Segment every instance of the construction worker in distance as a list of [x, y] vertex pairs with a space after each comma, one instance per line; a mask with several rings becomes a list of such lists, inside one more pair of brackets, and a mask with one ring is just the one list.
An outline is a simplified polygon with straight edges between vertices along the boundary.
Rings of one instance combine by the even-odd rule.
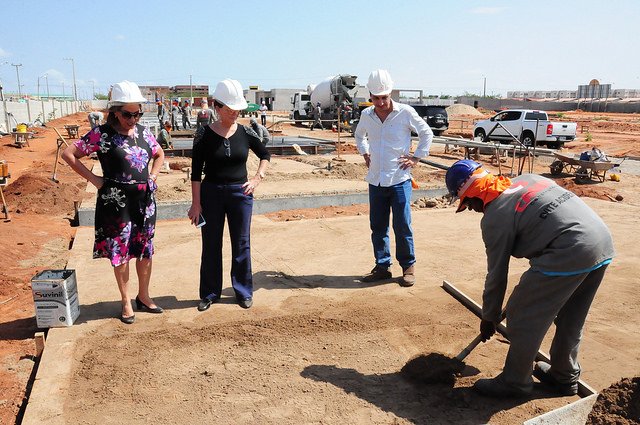
[[250, 125], [251, 127], [256, 133], [260, 138], [264, 146], [265, 145], [266, 146], [269, 141], [269, 133], [268, 129], [261, 124], [259, 124], [255, 118], [250, 118]]
[[321, 103], [317, 101], [317, 105], [314, 107], [313, 112], [314, 123], [311, 126], [311, 130], [313, 131], [316, 126], [319, 126], [323, 131], [324, 129], [321, 118], [322, 116], [322, 112]]
[[203, 126], [209, 125], [211, 122], [215, 121], [215, 115], [214, 111], [209, 108], [207, 99], [203, 98], [201, 101], [201, 109], [198, 111], [197, 116], [196, 127], [199, 128]]
[[172, 128], [179, 130], [179, 123], [178, 118], [180, 115], [181, 108], [179, 106], [179, 102], [176, 100], [174, 100], [171, 107], [171, 111], [170, 114], [171, 118]]
[[[375, 266], [370, 273], [362, 277], [360, 281], [369, 282], [389, 279], [393, 276], [389, 270], [392, 263], [389, 239], [389, 229], [390, 213], [393, 212], [393, 227], [396, 245], [396, 258], [403, 271], [400, 281], [400, 286], [412, 286], [416, 281], [414, 265], [416, 261], [411, 223], [411, 197], [412, 191], [411, 168], [419, 162], [420, 158], [428, 155], [434, 132], [412, 107], [392, 101], [393, 82], [387, 70], [377, 69], [370, 74], [367, 86], [374, 104], [363, 110], [358, 125], [354, 134], [359, 152], [363, 157], [368, 169], [366, 180], [369, 184], [370, 224], [375, 261]], [[412, 142], [411, 137], [413, 131], [418, 135], [418, 143], [415, 152], [411, 152]]]
[[98, 111], [92, 111], [88, 114], [88, 118], [91, 128], [92, 129], [93, 129], [101, 125], [103, 120], [104, 120], [104, 115], [102, 112]]
[[[450, 196], [460, 198], [458, 212], [466, 208], [484, 214], [480, 225], [486, 249], [488, 267], [483, 294], [482, 317], [480, 329], [484, 342], [494, 334], [500, 318], [507, 285], [510, 256], [529, 259], [530, 268], [521, 276], [506, 304], [506, 317], [510, 346], [502, 373], [491, 379], [478, 379], [473, 388], [482, 395], [497, 397], [528, 396], [533, 390], [532, 375], [562, 396], [577, 394], [581, 369], [577, 358], [586, 317], [605, 272], [615, 253], [611, 234], [602, 219], [575, 194], [559, 186], [551, 180], [537, 175], [527, 174], [510, 179], [503, 176], [495, 176], [483, 169], [480, 164], [470, 160], [459, 160], [446, 173], [446, 183]], [[540, 362], [533, 364], [544, 337], [553, 322], [557, 327], [550, 350], [551, 364]]]
[[190, 118], [192, 110], [189, 104], [189, 100], [185, 100], [183, 105], [181, 108], [183, 129], [191, 128]]
[[267, 123], [267, 114], [268, 108], [263, 100], [261, 103], [261, 105], [259, 108], [261, 121], [261, 125], [266, 127]]
[[170, 121], [165, 121], [163, 129], [159, 133], [157, 138], [157, 142], [159, 143], [163, 150], [170, 149], [174, 149], [170, 133], [172, 129], [172, 125]]

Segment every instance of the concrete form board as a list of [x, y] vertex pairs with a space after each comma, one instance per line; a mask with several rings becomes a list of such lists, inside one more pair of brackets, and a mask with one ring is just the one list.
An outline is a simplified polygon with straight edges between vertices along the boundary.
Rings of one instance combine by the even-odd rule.
[[[349, 206], [355, 204], [368, 203], [368, 192], [354, 192], [348, 193], [325, 195], [294, 196], [286, 197], [269, 197], [259, 198], [254, 200], [253, 214], [262, 214], [274, 212], [282, 210], [302, 208], [315, 208], [329, 206]], [[183, 200], [185, 201], [157, 202], [157, 219], [160, 220], [187, 218], [187, 210], [191, 204], [191, 200]], [[94, 226], [95, 208], [81, 207], [78, 212], [78, 221], [80, 226]], [[431, 189], [427, 190], [412, 190], [412, 201], [424, 197], [434, 197], [441, 196], [447, 193], [447, 189]]]
[[584, 425], [591, 410], [599, 394], [594, 394], [567, 405], [524, 422], [523, 425]]

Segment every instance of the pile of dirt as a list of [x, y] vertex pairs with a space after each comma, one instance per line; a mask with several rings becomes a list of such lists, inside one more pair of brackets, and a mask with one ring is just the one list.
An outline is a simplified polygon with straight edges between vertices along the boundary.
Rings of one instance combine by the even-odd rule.
[[455, 358], [451, 358], [441, 353], [431, 353], [427, 355], [422, 354], [413, 358], [404, 365], [401, 370], [402, 375], [408, 379], [416, 382], [430, 384], [436, 384], [440, 383], [450, 385], [455, 384], [455, 377], [462, 372], [466, 365], [464, 362]]
[[70, 182], [62, 182], [56, 183], [49, 178], [33, 175], [35, 174], [24, 174], [7, 186], [4, 190], [8, 203], [15, 212], [19, 214], [24, 213], [47, 214], [51, 216], [63, 216], [67, 217], [74, 215], [74, 201], [80, 201], [89, 196], [85, 191], [86, 183], [82, 181]]
[[170, 201], [191, 200], [191, 184], [189, 180], [185, 176], [185, 178], [174, 182], [171, 184], [165, 184], [159, 185], [156, 191], [156, 201]]
[[296, 221], [306, 219], [319, 219], [335, 217], [345, 217], [350, 216], [365, 215], [369, 213], [369, 204], [355, 204], [350, 206], [330, 206], [314, 208], [303, 208], [277, 211], [272, 213], [265, 213], [264, 216], [275, 222], [292, 221]]
[[615, 201], [622, 201], [623, 197], [616, 193], [606, 187], [590, 184], [580, 184], [576, 183], [575, 179], [570, 177], [562, 178], [555, 179], [556, 183], [568, 190], [581, 197], [587, 197], [604, 200]]
[[463, 115], [479, 116], [483, 116], [482, 112], [479, 111], [475, 108], [469, 105], [461, 104], [455, 104], [446, 108], [447, 113], [449, 117]]
[[640, 425], [640, 377], [626, 378], [614, 384], [600, 393], [587, 419], [586, 425], [608, 425], [612, 424], [623, 425]]
[[[450, 196], [445, 195], [438, 197], [426, 197], [420, 198], [412, 202], [412, 206], [416, 208], [446, 208], [452, 206]], [[457, 207], [457, 202], [452, 205]]]

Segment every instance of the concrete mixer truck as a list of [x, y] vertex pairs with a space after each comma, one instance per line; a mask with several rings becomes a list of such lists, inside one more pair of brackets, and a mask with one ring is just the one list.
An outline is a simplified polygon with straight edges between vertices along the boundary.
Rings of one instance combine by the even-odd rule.
[[348, 121], [352, 119], [353, 105], [359, 87], [356, 82], [357, 76], [351, 75], [343, 74], [327, 78], [315, 86], [309, 85], [306, 92], [296, 92], [292, 98], [292, 103], [293, 107], [290, 116], [294, 120], [311, 120], [313, 116], [313, 109], [319, 102], [322, 109], [322, 120], [328, 120], [333, 121], [338, 119], [341, 105], [343, 109], [343, 120]]

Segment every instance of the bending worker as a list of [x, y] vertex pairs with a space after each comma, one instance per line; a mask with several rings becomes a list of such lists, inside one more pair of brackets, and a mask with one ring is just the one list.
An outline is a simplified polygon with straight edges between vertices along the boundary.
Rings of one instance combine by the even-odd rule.
[[269, 132], [265, 126], [264, 128], [264, 125], [258, 123], [256, 119], [251, 117], [250, 121], [250, 125], [251, 127], [256, 133], [260, 138], [262, 142], [265, 146], [268, 144], [269, 140]]
[[170, 134], [172, 129], [171, 121], [167, 120], [164, 124], [164, 128], [158, 133], [157, 141], [163, 150], [168, 149], [174, 149], [172, 139]]
[[[573, 395], [577, 393], [581, 369], [577, 358], [586, 317], [608, 265], [615, 254], [611, 234], [602, 219], [575, 194], [559, 186], [551, 180], [537, 175], [527, 174], [510, 179], [502, 176], [496, 177], [471, 160], [459, 160], [446, 173], [446, 183], [450, 194], [461, 199], [457, 212], [466, 208], [484, 214], [480, 225], [486, 249], [488, 267], [483, 294], [482, 317], [480, 329], [484, 342], [493, 336], [500, 317], [506, 290], [510, 256], [529, 259], [530, 268], [522, 275], [506, 304], [507, 327], [510, 346], [502, 373], [491, 379], [478, 379], [473, 388], [483, 395], [495, 397], [525, 396], [531, 394], [533, 386], [532, 375], [561, 395]], [[545, 334], [555, 321], [556, 330], [550, 350], [551, 364], [539, 361], [532, 372], [532, 366]]]

